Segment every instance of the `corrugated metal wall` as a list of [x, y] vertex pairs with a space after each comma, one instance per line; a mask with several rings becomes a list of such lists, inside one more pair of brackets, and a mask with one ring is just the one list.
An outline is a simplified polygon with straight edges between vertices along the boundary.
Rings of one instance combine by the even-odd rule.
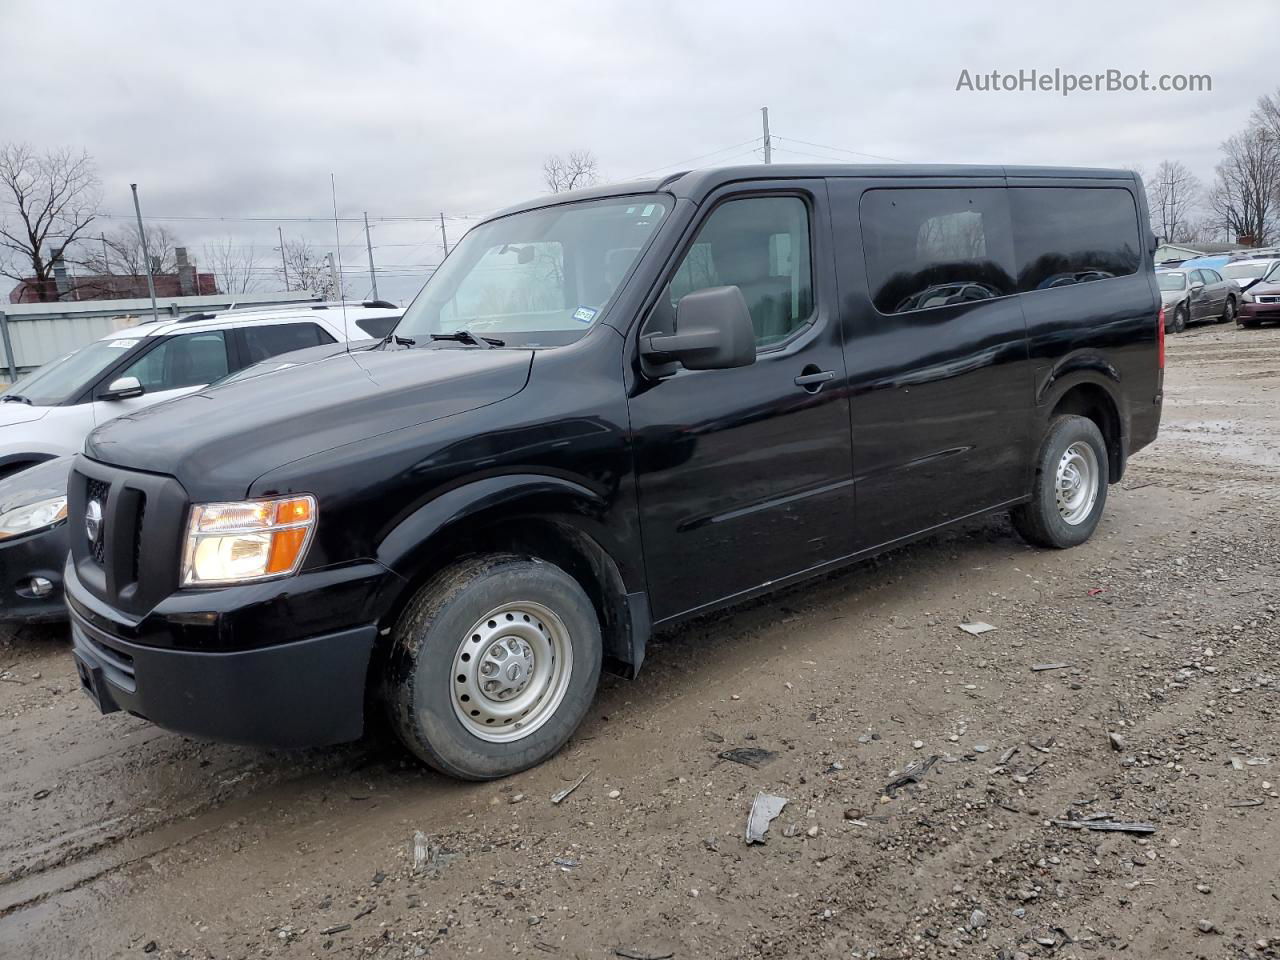
[[[33, 369], [89, 343], [116, 329], [136, 322], [136, 318], [91, 316], [50, 318], [6, 318], [17, 366], [21, 373]], [[0, 376], [7, 376], [8, 358], [0, 341]]]

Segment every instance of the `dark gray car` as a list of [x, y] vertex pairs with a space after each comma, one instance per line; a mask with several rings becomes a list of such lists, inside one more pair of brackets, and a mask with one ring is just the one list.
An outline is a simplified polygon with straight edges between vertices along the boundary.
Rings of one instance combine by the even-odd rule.
[[1175, 270], [1156, 270], [1165, 314], [1166, 332], [1180, 333], [1189, 322], [1207, 320], [1215, 322], [1229, 322], [1235, 319], [1240, 297], [1240, 286], [1233, 280], [1225, 278], [1212, 267]]

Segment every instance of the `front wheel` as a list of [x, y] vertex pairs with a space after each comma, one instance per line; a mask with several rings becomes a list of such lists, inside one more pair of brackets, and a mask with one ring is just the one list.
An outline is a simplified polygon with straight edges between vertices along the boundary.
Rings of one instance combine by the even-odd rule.
[[1109, 464], [1105, 442], [1096, 424], [1084, 417], [1069, 415], [1055, 418], [1050, 425], [1037, 457], [1031, 500], [1010, 512], [1013, 524], [1021, 536], [1031, 544], [1054, 548], [1065, 548], [1078, 545], [1088, 540], [1098, 525], [1106, 502]]
[[1219, 322], [1226, 323], [1230, 323], [1234, 321], [1236, 316], [1236, 308], [1234, 298], [1228, 297], [1224, 310]]
[[462, 779], [487, 780], [510, 775], [542, 762], [560, 749], [582, 721], [594, 697], [600, 674], [602, 654], [600, 626], [594, 606], [578, 582], [561, 569], [543, 561], [506, 554], [492, 554], [463, 560], [437, 574], [420, 588], [397, 621], [386, 672], [386, 697], [393, 725], [404, 744], [423, 761], [442, 772]]
[[1186, 304], [1181, 304], [1174, 310], [1173, 325], [1172, 333], [1180, 333], [1184, 331], [1187, 325], [1189, 317], [1189, 311]]

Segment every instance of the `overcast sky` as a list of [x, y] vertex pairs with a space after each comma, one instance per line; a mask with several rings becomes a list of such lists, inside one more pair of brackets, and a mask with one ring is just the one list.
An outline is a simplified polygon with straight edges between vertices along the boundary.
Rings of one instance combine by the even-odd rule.
[[[383, 3], [376, 0], [205, 3], [0, 0], [0, 139], [86, 148], [98, 161], [106, 214], [131, 214], [128, 184], [137, 181], [148, 217], [263, 217], [264, 221], [165, 220], [198, 258], [202, 243], [227, 237], [257, 250], [265, 284], [272, 287], [276, 217], [326, 217], [331, 211], [329, 173], [335, 174], [342, 216], [445, 216], [454, 241], [472, 217], [541, 192], [541, 163], [548, 154], [589, 147], [609, 180], [715, 163], [759, 161], [760, 105], [769, 105], [777, 161], [859, 160], [858, 152], [911, 161], [1156, 166], [1163, 158], [1180, 159], [1208, 183], [1221, 141], [1244, 125], [1257, 98], [1277, 85], [1274, 0], [1236, 0], [1229, 7], [1177, 10], [1146, 4], [1076, 2], [1054, 14], [1038, 3], [1009, 3], [1000, 14], [954, 3], [658, 2]], [[959, 74], [1023, 69], [1211, 74], [1212, 93], [976, 93], [955, 91]], [[384, 297], [408, 298], [440, 255], [439, 223], [375, 223], [373, 234]], [[353, 295], [369, 292], [361, 226], [343, 223], [340, 243]], [[278, 221], [288, 235], [304, 234], [322, 251], [334, 247], [332, 224]]]

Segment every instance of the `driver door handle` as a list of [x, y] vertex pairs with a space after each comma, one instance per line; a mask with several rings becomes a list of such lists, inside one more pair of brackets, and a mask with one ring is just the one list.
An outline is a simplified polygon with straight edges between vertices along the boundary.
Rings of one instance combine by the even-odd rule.
[[807, 366], [806, 372], [794, 378], [795, 385], [802, 387], [811, 392], [815, 392], [820, 389], [822, 384], [835, 378], [835, 372], [830, 370], [816, 370]]

